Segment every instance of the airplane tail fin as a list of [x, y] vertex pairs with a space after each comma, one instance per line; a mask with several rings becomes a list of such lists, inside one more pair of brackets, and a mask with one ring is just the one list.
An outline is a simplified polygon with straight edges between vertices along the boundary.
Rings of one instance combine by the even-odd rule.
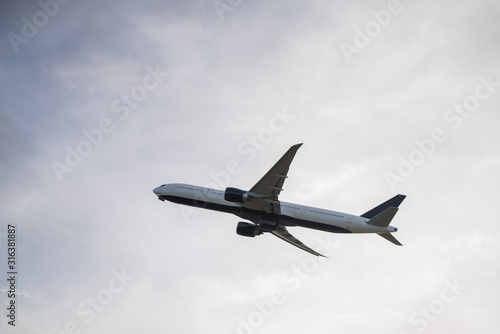
[[[362, 217], [370, 219], [367, 223], [368, 224], [381, 227], [388, 227], [395, 215], [398, 211], [398, 207], [407, 196], [399, 194], [360, 216]], [[378, 235], [395, 244], [402, 246], [402, 245], [392, 234], [388, 232], [378, 233]]]
[[393, 207], [393, 208], [397, 208], [407, 196], [399, 194], [390, 199], [374, 208], [361, 215], [361, 217], [371, 219], [373, 218], [387, 209]]

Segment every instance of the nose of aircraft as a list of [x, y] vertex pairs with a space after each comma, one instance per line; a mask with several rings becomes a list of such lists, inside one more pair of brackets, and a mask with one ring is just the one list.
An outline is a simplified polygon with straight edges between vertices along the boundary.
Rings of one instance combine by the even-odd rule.
[[154, 188], [153, 191], [156, 195], [159, 195], [161, 188], [165, 186], [166, 185], [161, 185], [161, 186]]

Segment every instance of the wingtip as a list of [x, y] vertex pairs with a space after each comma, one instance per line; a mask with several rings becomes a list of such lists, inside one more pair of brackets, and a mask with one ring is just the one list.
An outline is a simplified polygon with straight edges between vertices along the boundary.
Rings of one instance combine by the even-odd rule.
[[318, 257], [328, 258], [328, 256], [326, 256], [320, 253], [313, 250], [314, 251], [310, 252], [306, 250], [308, 252]]
[[311, 249], [310, 248], [310, 253], [319, 257], [327, 258], [329, 257], [322, 254], [315, 250]]

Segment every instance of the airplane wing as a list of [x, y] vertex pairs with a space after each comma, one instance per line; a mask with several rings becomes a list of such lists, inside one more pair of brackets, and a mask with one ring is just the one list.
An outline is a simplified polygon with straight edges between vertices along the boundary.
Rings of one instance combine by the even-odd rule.
[[319, 256], [325, 257], [325, 256], [313, 250], [304, 244], [299, 240], [289, 233], [287, 229], [283, 226], [279, 226], [275, 231], [271, 231], [272, 234], [285, 241], [293, 245], [314, 255]]
[[[292, 161], [297, 151], [303, 144], [296, 144], [289, 149], [280, 159], [249, 191], [251, 200], [245, 203], [244, 206], [252, 209], [265, 211], [267, 213], [281, 214], [280, 205], [278, 197], [283, 188], [284, 183]], [[301, 249], [317, 256], [324, 256], [308, 247], [299, 240], [289, 233], [285, 226], [278, 226], [276, 230], [271, 231], [272, 234], [285, 241]]]
[[283, 185], [286, 178], [291, 163], [297, 151], [303, 144], [298, 144], [291, 147], [269, 171], [251, 188], [249, 192], [252, 198], [251, 201], [247, 202], [244, 206], [253, 209], [262, 210], [268, 213], [273, 213], [280, 214], [280, 204], [278, 200], [278, 196], [283, 189]]

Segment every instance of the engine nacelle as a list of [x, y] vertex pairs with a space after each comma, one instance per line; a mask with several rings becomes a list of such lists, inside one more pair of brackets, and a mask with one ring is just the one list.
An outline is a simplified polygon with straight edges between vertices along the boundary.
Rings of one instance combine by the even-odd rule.
[[254, 237], [263, 233], [260, 228], [256, 225], [252, 223], [244, 222], [238, 222], [236, 231], [238, 235], [249, 237]]
[[224, 199], [227, 201], [237, 203], [243, 203], [247, 201], [248, 199], [248, 192], [235, 188], [227, 187], [224, 194]]

